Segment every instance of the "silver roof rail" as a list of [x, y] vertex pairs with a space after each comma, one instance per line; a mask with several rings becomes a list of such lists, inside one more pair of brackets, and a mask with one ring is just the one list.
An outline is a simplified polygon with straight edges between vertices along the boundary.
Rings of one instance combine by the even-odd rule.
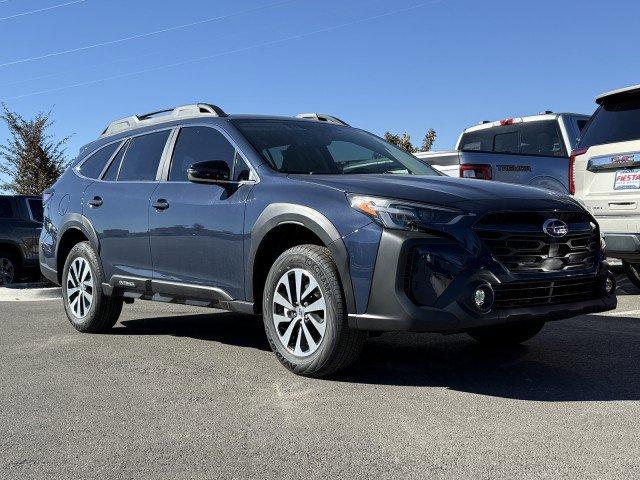
[[222, 117], [227, 116], [223, 110], [214, 105], [202, 103], [178, 106], [172, 109], [168, 109], [151, 112], [140, 115], [134, 115], [116, 120], [110, 123], [102, 132], [101, 137], [108, 136], [138, 127], [170, 120], [177, 118], [192, 117], [203, 115]]
[[348, 126], [350, 125], [336, 117], [324, 114], [318, 113], [301, 113], [295, 116], [296, 118], [307, 119], [331, 123], [344, 126]]

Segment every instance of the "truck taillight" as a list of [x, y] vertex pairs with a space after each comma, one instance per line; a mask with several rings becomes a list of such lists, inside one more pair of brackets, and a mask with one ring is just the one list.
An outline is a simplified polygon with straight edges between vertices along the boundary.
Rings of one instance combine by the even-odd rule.
[[575, 194], [575, 158], [586, 153], [589, 148], [583, 148], [579, 149], [574, 149], [571, 153], [569, 159], [568, 187], [570, 194]]
[[514, 123], [514, 119], [512, 118], [508, 118], [506, 119], [500, 120], [500, 125], [504, 126], [505, 125], [511, 125]]
[[482, 164], [468, 164], [464, 165], [460, 165], [460, 177], [465, 178], [471, 178], [488, 180], [492, 180], [492, 170], [490, 165]]

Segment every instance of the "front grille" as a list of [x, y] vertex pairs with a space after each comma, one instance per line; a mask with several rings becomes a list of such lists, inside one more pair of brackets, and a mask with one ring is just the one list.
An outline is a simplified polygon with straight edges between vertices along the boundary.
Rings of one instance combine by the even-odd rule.
[[602, 287], [600, 279], [594, 278], [575, 277], [575, 278], [550, 281], [530, 282], [517, 282], [494, 285], [495, 297], [494, 308], [498, 309], [519, 308], [561, 304], [592, 300], [602, 296]]
[[[599, 248], [599, 233], [596, 226], [586, 212], [494, 212], [484, 216], [474, 227], [477, 235], [490, 251], [495, 259], [511, 272], [522, 273], [581, 270], [591, 268], [594, 264]], [[560, 238], [552, 237], [542, 231], [542, 227], [545, 221], [552, 218], [562, 220], [569, 226], [569, 233]]]

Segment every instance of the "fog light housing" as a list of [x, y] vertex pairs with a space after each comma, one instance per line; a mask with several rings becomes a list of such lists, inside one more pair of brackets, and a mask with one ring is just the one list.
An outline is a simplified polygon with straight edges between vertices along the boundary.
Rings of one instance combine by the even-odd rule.
[[471, 303], [475, 309], [483, 313], [490, 311], [493, 305], [494, 301], [494, 294], [493, 289], [490, 284], [484, 283], [475, 287], [472, 294]]
[[604, 285], [604, 289], [606, 296], [610, 296], [614, 294], [616, 287], [616, 283], [615, 278], [610, 272], [605, 276]]

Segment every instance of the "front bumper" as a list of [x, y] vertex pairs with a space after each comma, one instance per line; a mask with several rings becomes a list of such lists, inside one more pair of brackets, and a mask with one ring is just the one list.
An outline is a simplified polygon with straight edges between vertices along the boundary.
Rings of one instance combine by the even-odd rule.
[[[527, 276], [526, 282], [521, 278], [514, 278], [489, 255], [481, 254], [481, 250], [471, 253], [460, 246], [456, 240], [438, 237], [421, 233], [389, 230], [385, 230], [381, 238], [366, 313], [349, 315], [350, 326], [357, 329], [375, 331], [402, 331], [454, 333], [477, 327], [537, 319], [554, 320], [614, 309], [617, 303], [615, 295], [607, 296], [603, 289], [605, 277], [609, 274], [608, 265], [598, 259], [596, 268], [589, 272], [575, 273], [549, 273]], [[505, 302], [485, 313], [473, 308], [472, 293], [478, 285], [488, 283], [498, 291], [512, 285], [524, 285], [532, 281], [536, 287], [545, 282], [559, 283], [560, 287], [575, 280], [587, 283], [595, 288], [591, 295], [584, 298], [568, 295], [573, 300], [566, 302], [558, 301], [559, 297], [551, 295], [548, 304], [521, 306], [514, 307]], [[421, 268], [417, 282], [414, 266], [418, 263]], [[411, 258], [418, 253], [419, 259]]]

